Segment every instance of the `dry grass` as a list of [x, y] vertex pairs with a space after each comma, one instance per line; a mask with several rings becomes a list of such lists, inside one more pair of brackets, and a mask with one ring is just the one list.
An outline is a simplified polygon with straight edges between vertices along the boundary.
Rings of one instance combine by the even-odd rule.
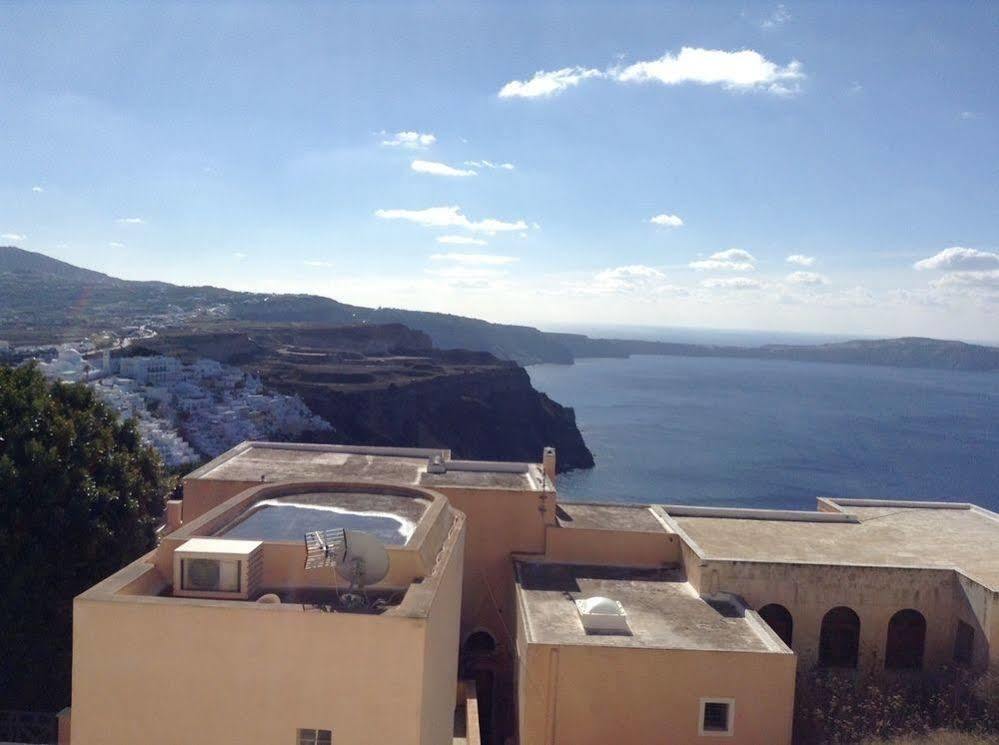
[[921, 736], [906, 736], [890, 739], [868, 739], [863, 741], [862, 745], [995, 745], [999, 740], [996, 736], [977, 735], [944, 730], [940, 730]]

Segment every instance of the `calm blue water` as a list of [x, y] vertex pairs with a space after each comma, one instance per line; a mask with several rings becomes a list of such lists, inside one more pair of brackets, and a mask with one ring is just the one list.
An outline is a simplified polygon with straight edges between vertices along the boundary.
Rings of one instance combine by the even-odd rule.
[[560, 475], [559, 492], [563, 498], [585, 501], [631, 501], [813, 509], [815, 496], [971, 501], [999, 510], [999, 375], [793, 362], [669, 357], [634, 357], [627, 360], [583, 360], [572, 366], [541, 365], [528, 368], [535, 387], [576, 410], [579, 426], [598, 463], [595, 469]]

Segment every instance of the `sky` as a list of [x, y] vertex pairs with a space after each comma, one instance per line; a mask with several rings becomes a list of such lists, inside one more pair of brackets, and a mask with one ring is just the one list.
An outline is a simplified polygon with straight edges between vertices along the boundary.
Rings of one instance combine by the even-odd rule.
[[314, 293], [354, 304], [439, 311], [545, 327], [567, 324], [620, 324], [882, 335], [924, 335], [999, 342], [999, 4], [992, 2], [884, 2], [873, 3], [498, 2], [494, 3], [0, 3], [0, 241], [122, 277], [270, 292]]

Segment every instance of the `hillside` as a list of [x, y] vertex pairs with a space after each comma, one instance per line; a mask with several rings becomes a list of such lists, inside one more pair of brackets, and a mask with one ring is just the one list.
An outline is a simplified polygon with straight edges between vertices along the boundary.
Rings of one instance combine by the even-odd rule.
[[139, 326], [160, 330], [225, 331], [258, 324], [341, 326], [399, 324], [427, 334], [436, 348], [479, 351], [524, 365], [539, 363], [571, 364], [578, 357], [626, 357], [634, 354], [750, 358], [977, 371], [999, 371], [999, 348], [941, 340], [918, 338], [863, 340], [811, 346], [779, 345], [744, 347], [594, 338], [579, 334], [550, 333], [526, 326], [492, 323], [478, 319], [440, 313], [354, 306], [319, 296], [238, 292], [214, 287], [184, 287], [161, 282], [121, 280], [13, 247], [0, 247], [0, 338], [16, 344], [42, 344], [76, 339], [105, 331], [120, 335], [134, 334]]
[[954, 341], [914, 337], [873, 340], [858, 340], [818, 345], [769, 345], [749, 347], [687, 344], [651, 341], [608, 339], [596, 339], [577, 334], [550, 334], [577, 358], [592, 357], [620, 358], [636, 355], [740, 358], [745, 359], [778, 359], [795, 361], [990, 372], [999, 370], [999, 348]]
[[246, 293], [211, 287], [184, 287], [161, 282], [120, 280], [14, 247], [1, 247], [0, 252], [0, 338], [16, 344], [41, 344], [72, 340], [104, 331], [116, 333], [142, 325], [158, 328], [185, 328], [206, 326], [220, 322], [275, 323], [305, 322], [326, 325], [344, 325], [400, 323], [428, 334], [439, 348], [460, 348], [483, 351], [524, 364], [539, 362], [571, 363], [573, 357], [565, 348], [535, 328], [500, 324], [445, 314], [352, 306], [319, 296]]
[[166, 354], [188, 360], [205, 356], [256, 374], [271, 390], [301, 397], [311, 410], [335, 425], [330, 440], [340, 443], [451, 448], [456, 457], [524, 461], [537, 461], [545, 445], [556, 446], [560, 470], [591, 467], [594, 460], [577, 428], [573, 412], [533, 388], [525, 370], [514, 362], [500, 360], [485, 352], [434, 349], [427, 334], [396, 324], [330, 328], [286, 326], [245, 327], [238, 331], [199, 333], [168, 332], [136, 344], [124, 353], [137, 355]]

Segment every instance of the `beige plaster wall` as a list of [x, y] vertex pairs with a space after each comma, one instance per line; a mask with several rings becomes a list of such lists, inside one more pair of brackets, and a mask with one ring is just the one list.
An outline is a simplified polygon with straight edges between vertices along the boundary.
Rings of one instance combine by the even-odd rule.
[[182, 519], [185, 523], [199, 517], [228, 499], [251, 487], [262, 485], [259, 481], [230, 481], [203, 479], [183, 479]]
[[439, 583], [429, 611], [428, 628], [425, 638], [423, 660], [423, 677], [424, 715], [421, 726], [421, 745], [451, 745], [456, 684], [458, 679], [458, 654], [460, 635], [461, 590], [464, 564], [463, 560], [466, 532], [466, 521], [460, 516], [454, 522], [448, 541], [452, 552], [447, 562], [439, 567], [443, 575], [431, 578]]
[[[539, 493], [480, 489], [438, 488], [452, 506], [466, 515], [468, 528], [466, 544], [462, 613], [463, 633], [479, 628], [487, 629], [499, 643], [509, 637], [505, 629], [512, 626], [512, 590], [514, 583], [511, 553], [543, 553], [545, 549], [545, 527], [554, 523], [555, 497], [551, 492], [543, 503]], [[540, 513], [538, 507], [544, 503], [547, 512]]]
[[118, 601], [77, 599], [74, 605], [74, 644], [72, 722], [73, 745], [174, 745], [184, 743], [294, 742], [297, 727], [333, 729], [337, 743], [420, 743], [425, 621], [420, 619], [305, 612], [290, 606], [255, 606], [244, 603], [177, 602], [145, 597]]
[[658, 566], [681, 563], [681, 543], [677, 535], [665, 533], [633, 532], [591, 529], [566, 528], [551, 525], [547, 530], [547, 558], [553, 561], [569, 563], [582, 563], [609, 566]]
[[959, 587], [959, 598], [964, 601], [975, 619], [975, 624], [965, 618], [961, 618], [975, 627], [976, 637], [980, 634], [988, 645], [976, 644], [977, 667], [990, 667], [999, 672], [999, 592], [994, 591], [963, 575], [958, 575], [957, 580]]
[[[529, 644], [519, 661], [521, 745], [645, 745], [656, 741], [676, 745], [725, 742], [734, 745], [786, 745], [790, 744], [796, 658], [789, 654], [620, 648], [592, 646], [555, 646]], [[735, 723], [733, 736], [698, 736], [701, 697], [735, 698]]]
[[987, 633], [953, 570], [746, 562], [707, 561], [700, 568], [700, 590], [704, 595], [723, 590], [741, 596], [750, 607], [757, 610], [770, 603], [780, 603], [791, 613], [794, 625], [791, 647], [799, 656], [803, 670], [817, 664], [821, 622], [826, 612], [836, 606], [849, 606], [860, 618], [860, 667], [867, 669], [883, 669], [888, 623], [897, 611], [911, 608], [923, 614], [927, 623], [924, 669], [932, 669], [952, 662], [957, 619], [970, 623], [976, 629], [976, 651], [985, 659]]

